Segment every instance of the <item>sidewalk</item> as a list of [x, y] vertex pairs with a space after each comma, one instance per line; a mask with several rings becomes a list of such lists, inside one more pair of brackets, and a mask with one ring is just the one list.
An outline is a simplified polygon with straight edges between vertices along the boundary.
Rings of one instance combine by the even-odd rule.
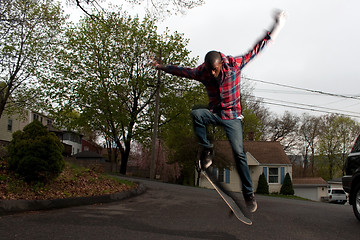
[[54, 209], [70, 207], [84, 205], [89, 205], [101, 203], [107, 203], [121, 200], [142, 194], [146, 191], [146, 187], [143, 184], [139, 183], [138, 187], [134, 189], [126, 191], [105, 195], [89, 197], [83, 197], [62, 199], [46, 200], [0, 200], [0, 216], [29, 211], [47, 210]]

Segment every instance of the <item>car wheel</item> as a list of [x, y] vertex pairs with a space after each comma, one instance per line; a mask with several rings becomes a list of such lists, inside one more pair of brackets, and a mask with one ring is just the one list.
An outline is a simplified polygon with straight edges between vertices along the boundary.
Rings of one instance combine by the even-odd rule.
[[360, 182], [356, 187], [354, 192], [355, 196], [354, 202], [353, 205], [353, 210], [355, 215], [360, 222]]

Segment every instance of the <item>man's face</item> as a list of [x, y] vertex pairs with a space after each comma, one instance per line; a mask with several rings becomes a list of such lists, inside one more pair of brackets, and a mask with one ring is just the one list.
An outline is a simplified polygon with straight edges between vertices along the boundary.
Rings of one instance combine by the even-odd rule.
[[217, 78], [219, 75], [221, 70], [222, 62], [221, 60], [218, 60], [216, 61], [212, 64], [211, 64], [207, 62], [206, 61], [205, 67], [208, 72], [209, 72], [212, 77]]

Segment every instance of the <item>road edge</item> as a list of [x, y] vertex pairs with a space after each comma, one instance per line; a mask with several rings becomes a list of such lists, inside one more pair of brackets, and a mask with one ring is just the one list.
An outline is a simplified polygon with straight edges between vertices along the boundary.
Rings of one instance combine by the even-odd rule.
[[140, 195], [146, 191], [146, 187], [142, 184], [138, 183], [137, 187], [132, 189], [112, 194], [103, 195], [97, 196], [85, 197], [67, 198], [63, 199], [43, 200], [0, 200], [0, 216], [7, 215], [24, 212], [32, 211], [47, 210], [63, 208], [103, 203], [108, 203], [118, 201], [132, 197]]

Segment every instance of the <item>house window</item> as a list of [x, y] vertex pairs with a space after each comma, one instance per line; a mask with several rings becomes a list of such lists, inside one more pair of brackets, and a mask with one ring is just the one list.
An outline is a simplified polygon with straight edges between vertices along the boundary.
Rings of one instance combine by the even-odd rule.
[[33, 118], [34, 122], [35, 120], [39, 120], [39, 115], [35, 114], [33, 114]]
[[81, 144], [81, 140], [80, 136], [74, 133], [64, 133], [63, 136], [63, 140], [68, 140], [72, 142], [75, 142]]
[[70, 133], [64, 133], [63, 136], [63, 140], [70, 140]]
[[12, 129], [13, 123], [12, 119], [8, 119], [8, 131], [12, 132]]
[[269, 168], [269, 183], [279, 183], [279, 169], [277, 168]]
[[219, 169], [218, 174], [218, 181], [220, 182], [224, 182], [224, 169]]
[[73, 137], [71, 137], [71, 141], [81, 144], [81, 141], [80, 136], [74, 133], [75, 134], [70, 135]]
[[213, 168], [212, 172], [214, 176], [216, 176], [218, 181], [221, 182], [229, 184], [230, 182], [230, 170], [228, 169], [224, 169], [222, 168], [218, 169], [214, 167]]

